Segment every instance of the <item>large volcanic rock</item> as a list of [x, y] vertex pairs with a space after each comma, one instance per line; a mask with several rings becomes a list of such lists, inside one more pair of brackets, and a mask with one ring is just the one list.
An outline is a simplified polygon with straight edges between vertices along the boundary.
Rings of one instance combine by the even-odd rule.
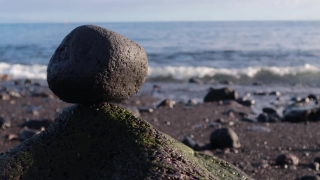
[[127, 111], [114, 105], [104, 103], [97, 105], [75, 105], [64, 110], [47, 130], [13, 148], [0, 157], [0, 177], [4, 179], [44, 179], [124, 179], [223, 179], [251, 179], [232, 165], [215, 157], [210, 156], [194, 151], [186, 146], [166, 135], [158, 131], [147, 122], [136, 117]]
[[148, 66], [147, 57], [143, 48], [136, 43], [114, 32], [97, 26], [89, 25], [84, 25], [75, 29], [66, 36], [53, 55], [49, 63], [47, 73], [47, 78], [50, 89], [62, 100], [71, 103], [94, 103], [116, 101], [124, 100], [136, 93], [144, 82], [147, 74]]

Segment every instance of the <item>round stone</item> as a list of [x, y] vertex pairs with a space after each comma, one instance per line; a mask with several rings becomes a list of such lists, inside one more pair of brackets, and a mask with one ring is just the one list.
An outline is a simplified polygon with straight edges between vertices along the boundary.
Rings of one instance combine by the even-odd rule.
[[74, 29], [65, 37], [53, 55], [49, 63], [47, 73], [47, 79], [49, 87], [61, 100], [71, 103], [88, 103], [111, 102], [118, 102], [126, 99], [138, 92], [145, 80], [147, 75], [148, 65], [147, 55], [142, 47], [136, 43], [114, 32], [98, 26], [90, 25], [84, 25]]

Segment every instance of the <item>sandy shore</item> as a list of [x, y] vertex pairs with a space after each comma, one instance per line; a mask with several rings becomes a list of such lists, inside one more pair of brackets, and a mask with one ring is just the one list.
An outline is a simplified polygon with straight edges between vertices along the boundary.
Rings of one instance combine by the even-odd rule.
[[[307, 166], [317, 157], [320, 157], [320, 140], [318, 139], [320, 126], [320, 122], [300, 123], [279, 122], [271, 123], [255, 123], [242, 121], [238, 112], [249, 113], [251, 109], [232, 101], [228, 103], [200, 103], [192, 105], [181, 103], [176, 104], [172, 108], [166, 107], [153, 108], [153, 112], [140, 112], [140, 117], [148, 121], [158, 129], [178, 140], [181, 141], [187, 136], [191, 138], [200, 145], [201, 149], [204, 153], [215, 155], [237, 166], [255, 179], [296, 179], [306, 175], [314, 175], [319, 173]], [[16, 83], [12, 82], [1, 85], [0, 98], [0, 115], [6, 123], [0, 131], [0, 152], [4, 152], [16, 145], [20, 143], [19, 133], [27, 129], [20, 126], [25, 122], [32, 120], [45, 120], [52, 121], [63, 108], [72, 105], [63, 102], [53, 95], [47, 86], [32, 82], [27, 82], [21, 81]], [[210, 139], [210, 134], [215, 130], [222, 127], [230, 127], [236, 132], [240, 139], [241, 147], [236, 149], [213, 149], [208, 146]], [[160, 100], [146, 95], [137, 95], [120, 104], [146, 110], [146, 107], [152, 107]], [[275, 160], [278, 155], [285, 152], [289, 152], [295, 155], [299, 158], [299, 165], [295, 166], [286, 166], [282, 167], [275, 164]]]

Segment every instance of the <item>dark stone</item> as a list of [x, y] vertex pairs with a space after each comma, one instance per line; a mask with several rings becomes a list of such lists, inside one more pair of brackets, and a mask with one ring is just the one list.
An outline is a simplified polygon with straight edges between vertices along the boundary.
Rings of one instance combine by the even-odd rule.
[[24, 141], [31, 138], [36, 135], [40, 133], [40, 131], [33, 130], [29, 129], [24, 129], [20, 131], [19, 136], [20, 141]]
[[226, 179], [230, 180], [243, 179], [251, 180], [251, 178], [229, 163], [216, 157], [210, 156], [197, 152], [175, 140], [169, 136], [162, 133], [157, 130], [147, 122], [133, 115], [129, 112], [112, 104], [101, 103], [94, 105], [75, 105], [64, 110], [50, 126], [44, 131], [30, 139], [23, 142], [0, 156], [0, 167], [1, 179], [54, 179], [58, 180], [63, 179], [121, 179], [125, 180], [146, 179]]
[[319, 170], [319, 163], [318, 162], [315, 162], [311, 163], [307, 166], [310, 168], [317, 171]]
[[199, 146], [193, 139], [187, 136], [183, 139], [185, 140], [182, 140], [182, 143], [195, 150], [199, 150], [200, 147]]
[[93, 25], [84, 25], [76, 28], [65, 37], [53, 55], [49, 63], [47, 71], [47, 79], [49, 87], [61, 100], [71, 103], [87, 103], [110, 102], [118, 102], [126, 99], [130, 97], [138, 91], [145, 80], [147, 75], [148, 65], [147, 56], [143, 48], [136, 43], [112, 31]]
[[284, 121], [293, 122], [301, 122], [312, 121], [316, 121], [320, 120], [320, 105], [308, 106], [305, 104], [301, 104], [297, 105], [293, 104], [285, 109], [283, 112], [284, 116]]
[[0, 127], [3, 129], [7, 128], [11, 126], [11, 121], [2, 117], [0, 117]]
[[310, 100], [317, 101], [319, 100], [319, 96], [312, 94], [311, 94], [307, 96]]
[[233, 82], [226, 80], [222, 81], [219, 81], [220, 84], [227, 85], [232, 85], [233, 83]]
[[273, 91], [269, 93], [269, 95], [280, 96], [282, 94], [278, 91]]
[[212, 133], [210, 137], [210, 142], [212, 147], [215, 148], [238, 148], [241, 146], [240, 143], [239, 139], [237, 135], [232, 128], [221, 128], [219, 129], [218, 129], [213, 132]]
[[320, 177], [315, 175], [306, 175], [302, 177], [301, 176], [300, 180], [320, 180]]
[[244, 100], [241, 98], [236, 100], [238, 101], [237, 102], [242, 105], [245, 106], [250, 107], [254, 105], [255, 104], [255, 100]]
[[257, 118], [258, 122], [268, 122], [269, 120], [268, 114], [264, 113], [263, 113], [259, 114], [259, 116]]
[[255, 92], [253, 92], [253, 95], [260, 96], [266, 96], [267, 94], [267, 92], [259, 91]]
[[265, 107], [261, 110], [265, 113], [270, 114], [276, 113], [278, 112], [274, 109], [269, 107]]
[[21, 127], [26, 127], [30, 129], [42, 130], [41, 129], [41, 128], [45, 128], [45, 129], [54, 121], [46, 119], [41, 120], [37, 120], [31, 119], [33, 120], [29, 120], [21, 124]]
[[138, 108], [140, 113], [151, 113], [155, 110], [153, 108], [147, 107], [141, 107], [139, 108]]
[[253, 123], [258, 121], [249, 117], [244, 117], [239, 120], [243, 121]]
[[299, 161], [298, 156], [297, 158], [294, 154], [290, 153], [283, 153], [285, 154], [281, 154], [277, 156], [276, 160], [276, 164], [279, 165], [295, 165], [295, 166], [299, 164]]
[[32, 80], [30, 79], [25, 79], [24, 84], [29, 84], [27, 85], [32, 84]]
[[198, 78], [190, 78], [189, 81], [189, 83], [202, 84], [203, 84], [202, 80]]
[[262, 86], [265, 85], [261, 82], [253, 82], [252, 85], [255, 86]]
[[210, 90], [207, 94], [204, 99], [204, 102], [211, 102], [223, 100], [236, 100], [238, 97], [238, 93], [234, 90], [230, 88], [226, 87], [224, 88], [218, 89], [210, 88]]
[[316, 157], [314, 160], [314, 162], [316, 162], [320, 164], [320, 157]]

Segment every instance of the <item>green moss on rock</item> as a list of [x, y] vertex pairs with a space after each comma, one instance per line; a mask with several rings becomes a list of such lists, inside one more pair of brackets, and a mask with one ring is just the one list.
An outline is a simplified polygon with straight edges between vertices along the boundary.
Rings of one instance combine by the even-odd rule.
[[170, 137], [156, 130], [155, 128], [145, 121], [136, 117], [129, 112], [114, 105], [103, 103], [96, 105], [75, 105], [64, 110], [55, 121], [51, 124], [47, 130], [13, 148], [0, 157], [0, 179], [115, 179], [202, 179], [250, 179], [249, 177], [233, 166], [226, 162], [215, 157], [209, 156], [196, 152]]

